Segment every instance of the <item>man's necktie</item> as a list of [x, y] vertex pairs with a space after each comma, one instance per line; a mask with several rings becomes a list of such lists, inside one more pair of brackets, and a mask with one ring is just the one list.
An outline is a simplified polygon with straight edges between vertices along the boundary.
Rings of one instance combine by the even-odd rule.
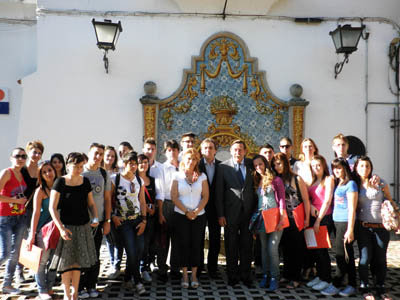
[[236, 170], [236, 173], [238, 177], [239, 181], [241, 185], [242, 187], [244, 183], [244, 180], [242, 172], [240, 169], [240, 164]]

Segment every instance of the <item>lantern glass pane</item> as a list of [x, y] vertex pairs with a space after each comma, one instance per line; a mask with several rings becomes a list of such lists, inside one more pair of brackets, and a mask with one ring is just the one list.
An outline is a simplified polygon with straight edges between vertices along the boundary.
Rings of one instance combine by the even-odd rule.
[[117, 30], [115, 39], [114, 46], [115, 48], [115, 44], [116, 45], [119, 38], [120, 32], [121, 32], [117, 26], [116, 28]]
[[334, 32], [333, 31], [332, 37], [336, 50], [340, 49], [342, 45], [341, 44], [341, 38], [340, 31], [338, 30]]
[[114, 40], [115, 33], [117, 29], [117, 26], [109, 24], [105, 25], [106, 24], [96, 24], [96, 29], [99, 43], [108, 43], [112, 44]]
[[342, 30], [343, 47], [347, 47], [356, 48], [358, 43], [359, 37], [360, 39], [361, 30], [354, 28], [355, 29], [351, 28], [353, 29]]

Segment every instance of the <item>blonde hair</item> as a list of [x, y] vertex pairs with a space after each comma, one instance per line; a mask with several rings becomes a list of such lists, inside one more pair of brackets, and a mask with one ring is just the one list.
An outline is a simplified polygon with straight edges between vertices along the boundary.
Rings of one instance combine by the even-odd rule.
[[254, 184], [255, 188], [257, 189], [261, 181], [261, 186], [264, 191], [265, 191], [267, 187], [271, 185], [273, 180], [275, 176], [268, 162], [264, 156], [260, 155], [256, 155], [253, 159], [253, 163], [256, 159], [260, 159], [262, 160], [264, 165], [265, 165], [265, 170], [263, 175], [262, 173], [262, 175], [255, 171], [253, 172]]
[[341, 133], [338, 134], [334, 137], [332, 141], [332, 145], [334, 145], [334, 141], [336, 140], [340, 140], [344, 141], [348, 146], [349, 144], [348, 139]]
[[179, 165], [179, 169], [182, 170], [186, 169], [185, 168], [185, 163], [183, 158], [188, 155], [192, 156], [197, 161], [196, 165], [193, 171], [199, 175], [200, 175], [199, 166], [200, 158], [200, 154], [197, 150], [193, 148], [190, 148], [185, 151], [184, 151], [182, 155], [182, 159]]
[[[302, 151], [304, 143], [307, 142], [311, 142], [315, 150], [314, 152], [314, 156], [319, 154], [319, 152], [318, 147], [317, 147], [315, 142], [310, 138], [304, 138], [302, 142], [300, 148], [301, 146], [301, 151]], [[304, 161], [305, 160], [305, 156], [304, 153], [300, 153], [302, 154], [299, 154], [299, 157], [301, 161]]]

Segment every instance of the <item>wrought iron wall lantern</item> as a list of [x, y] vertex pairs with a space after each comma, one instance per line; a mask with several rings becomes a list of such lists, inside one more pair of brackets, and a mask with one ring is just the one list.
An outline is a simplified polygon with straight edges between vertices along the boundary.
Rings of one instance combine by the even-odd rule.
[[122, 30], [121, 22], [116, 23], [112, 23], [112, 20], [96, 21], [93, 17], [92, 22], [96, 34], [97, 44], [98, 48], [104, 50], [104, 57], [103, 55], [104, 66], [106, 70], [106, 73], [108, 73], [108, 68], [109, 64], [107, 56], [108, 50], [114, 50], [120, 34]]
[[335, 80], [337, 76], [342, 70], [345, 63], [348, 63], [350, 54], [357, 50], [357, 46], [361, 36], [364, 40], [368, 39], [370, 33], [365, 33], [365, 36], [363, 33], [365, 29], [365, 25], [361, 25], [361, 27], [353, 27], [348, 24], [341, 26], [340, 24], [334, 31], [328, 32], [331, 36], [336, 49], [336, 53], [343, 53], [344, 57], [343, 61], [339, 63], [336, 63], [335, 68]]

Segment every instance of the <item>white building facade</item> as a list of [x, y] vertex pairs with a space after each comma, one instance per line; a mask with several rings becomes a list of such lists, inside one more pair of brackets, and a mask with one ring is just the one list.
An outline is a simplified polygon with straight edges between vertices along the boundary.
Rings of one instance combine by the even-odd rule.
[[[198, 56], [203, 43], [211, 36], [220, 32], [229, 32], [237, 36], [246, 44], [250, 56], [258, 59], [258, 69], [265, 72], [269, 88], [280, 100], [289, 101], [292, 97], [288, 89], [296, 83], [303, 87], [302, 97], [309, 102], [304, 115], [304, 137], [312, 137], [329, 162], [333, 157], [331, 140], [338, 132], [358, 137], [364, 144], [374, 164], [374, 171], [389, 183], [394, 183], [399, 165], [394, 159], [398, 150], [393, 130], [394, 109], [399, 107], [396, 82], [395, 60], [390, 61], [389, 50], [398, 46], [400, 1], [392, 0], [381, 1], [367, 0], [341, 0], [328, 2], [320, 0], [272, 0], [268, 1], [212, 0], [203, 1], [185, 0], [140, 0], [136, 1], [72, 0], [4, 1], [0, 2], [0, 88], [7, 89], [10, 108], [10, 114], [0, 115], [1, 141], [0, 168], [7, 167], [10, 150], [16, 146], [24, 146], [29, 140], [40, 139], [45, 145], [45, 159], [55, 152], [86, 151], [92, 141], [116, 146], [123, 140], [130, 141], [136, 150], [141, 150], [144, 132], [143, 107], [139, 99], [144, 96], [143, 85], [150, 80], [157, 84], [157, 97], [165, 100], [178, 89], [182, 82], [183, 70], [191, 68], [192, 56]], [[369, 36], [368, 40], [360, 40], [357, 51], [351, 54], [341, 73], [334, 79], [334, 65], [344, 57], [337, 55], [329, 33], [340, 25], [366, 26]], [[105, 73], [102, 53], [97, 47], [91, 19], [121, 21], [123, 29], [115, 51], [109, 53], [109, 74]], [[321, 22], [313, 23], [305, 22], [304, 18], [319, 18]]]

